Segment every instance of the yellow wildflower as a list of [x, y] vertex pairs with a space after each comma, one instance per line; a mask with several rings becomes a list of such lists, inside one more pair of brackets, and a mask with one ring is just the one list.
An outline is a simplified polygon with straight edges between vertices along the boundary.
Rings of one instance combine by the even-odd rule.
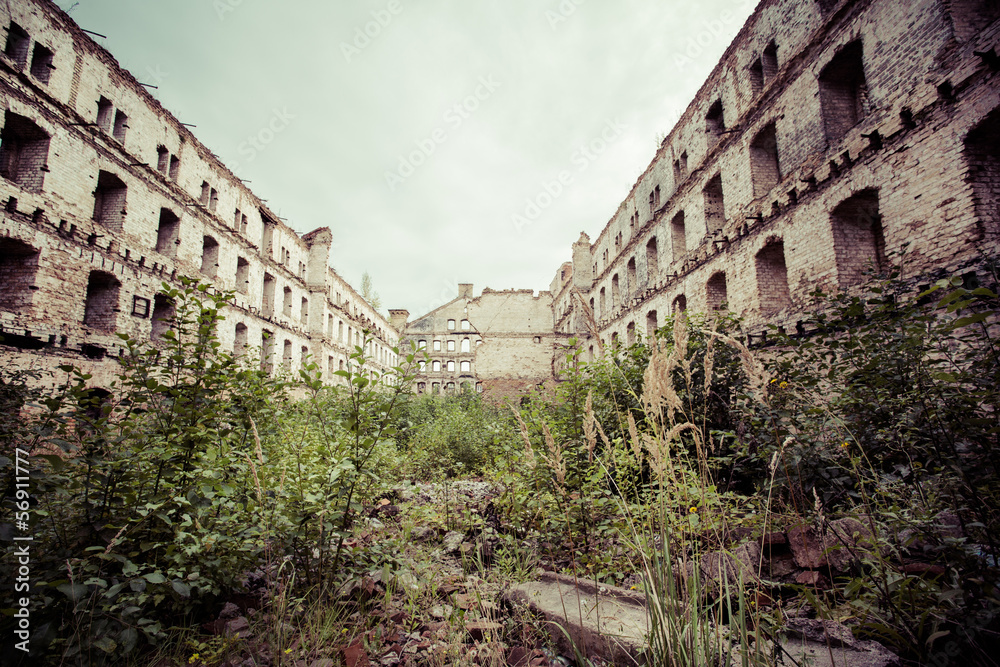
[[690, 513], [694, 513], [698, 511], [698, 509], [696, 506], [692, 506], [688, 509]]
[[786, 381], [782, 381], [779, 385], [780, 388], [783, 389], [787, 388], [788, 384]]

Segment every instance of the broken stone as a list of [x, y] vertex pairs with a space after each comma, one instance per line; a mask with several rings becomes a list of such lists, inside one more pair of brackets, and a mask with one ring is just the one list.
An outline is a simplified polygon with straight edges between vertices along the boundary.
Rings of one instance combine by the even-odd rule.
[[225, 629], [227, 634], [232, 635], [239, 633], [244, 633], [248, 631], [250, 627], [248, 620], [244, 616], [240, 616], [232, 620], [226, 622]]
[[503, 627], [501, 623], [489, 621], [478, 621], [466, 623], [466, 630], [475, 641], [483, 641], [488, 637], [494, 637], [498, 636]]
[[446, 533], [442, 541], [442, 549], [445, 553], [452, 554], [458, 552], [463, 542], [465, 537], [464, 533], [457, 531], [451, 531]]
[[437, 536], [437, 531], [432, 528], [423, 526], [412, 528], [410, 535], [412, 540], [418, 542], [424, 542], [432, 539]]

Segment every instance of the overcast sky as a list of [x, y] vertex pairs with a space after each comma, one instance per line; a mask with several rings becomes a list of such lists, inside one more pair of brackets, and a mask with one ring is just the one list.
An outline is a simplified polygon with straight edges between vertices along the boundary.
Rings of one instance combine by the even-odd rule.
[[83, 28], [106, 35], [98, 39], [139, 81], [159, 86], [153, 93], [180, 121], [195, 124], [194, 133], [300, 234], [326, 225], [334, 232], [333, 266], [357, 288], [368, 270], [385, 308], [408, 308], [413, 318], [457, 296], [457, 283], [473, 282], [477, 295], [483, 287], [545, 290], [582, 230], [595, 239], [654, 155], [657, 142], [671, 128], [751, 12], [756, 0], [285, 0], [57, 0]]

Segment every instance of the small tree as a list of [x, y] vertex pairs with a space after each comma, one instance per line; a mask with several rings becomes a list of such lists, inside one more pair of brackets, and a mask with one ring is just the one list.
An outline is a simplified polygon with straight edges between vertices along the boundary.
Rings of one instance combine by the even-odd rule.
[[379, 310], [382, 305], [381, 299], [378, 293], [374, 290], [372, 278], [366, 270], [362, 276], [361, 289], [361, 295], [375, 310]]

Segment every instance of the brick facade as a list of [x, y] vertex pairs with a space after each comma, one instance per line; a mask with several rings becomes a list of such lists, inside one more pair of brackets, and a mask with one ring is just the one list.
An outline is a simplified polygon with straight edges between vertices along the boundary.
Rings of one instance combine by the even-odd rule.
[[[680, 308], [709, 313], [725, 304], [753, 330], [772, 324], [796, 327], [813, 291], [855, 287], [869, 268], [882, 268], [905, 248], [904, 277], [973, 270], [983, 251], [995, 253], [1000, 223], [1000, 26], [998, 5], [977, 0], [829, 0], [763, 0], [751, 16], [618, 209], [585, 253], [574, 243], [572, 270], [593, 272], [593, 282], [580, 284], [578, 300], [557, 299], [556, 325], [559, 333], [582, 336], [590, 351], [614, 340], [626, 341], [636, 329], [646, 332]], [[588, 325], [588, 310], [597, 321]]]

